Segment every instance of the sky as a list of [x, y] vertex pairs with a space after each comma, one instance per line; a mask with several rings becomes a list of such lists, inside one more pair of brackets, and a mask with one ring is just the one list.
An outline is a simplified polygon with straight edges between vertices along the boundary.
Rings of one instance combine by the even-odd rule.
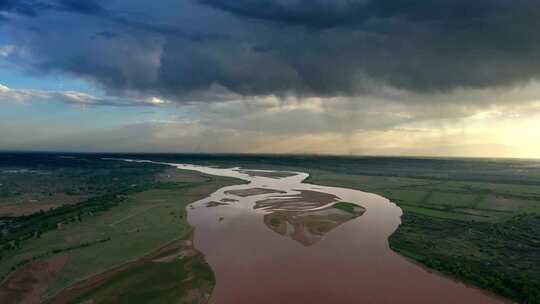
[[540, 3], [535, 0], [201, 0], [0, 0], [0, 150], [114, 152], [289, 153], [368, 155], [504, 157], [540, 158], [540, 30]]

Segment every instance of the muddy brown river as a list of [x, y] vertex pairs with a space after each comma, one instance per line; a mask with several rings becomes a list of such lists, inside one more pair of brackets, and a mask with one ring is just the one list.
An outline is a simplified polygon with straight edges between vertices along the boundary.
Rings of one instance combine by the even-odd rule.
[[294, 173], [233, 169], [223, 169], [181, 164], [170, 164], [181, 169], [194, 170], [213, 175], [233, 177], [248, 181], [248, 184], [225, 187], [188, 207], [189, 222], [195, 227], [194, 242], [196, 248], [202, 251], [215, 273], [217, 283], [211, 297], [210, 303], [258, 304], [275, 303], [507, 303], [505, 301], [426, 269], [393, 252], [388, 246], [388, 238], [400, 224], [402, 212], [398, 206], [381, 196], [351, 189], [321, 186], [303, 183], [309, 174], [298, 172]]

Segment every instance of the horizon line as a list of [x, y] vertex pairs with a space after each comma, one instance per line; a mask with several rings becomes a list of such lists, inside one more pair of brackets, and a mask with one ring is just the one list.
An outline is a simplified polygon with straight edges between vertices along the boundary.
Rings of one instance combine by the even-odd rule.
[[150, 152], [146, 151], [142, 152], [130, 152], [122, 151], [124, 152], [73, 151], [51, 150], [20, 150], [0, 149], [0, 154], [72, 154], [89, 155], [94, 154], [116, 155], [120, 154], [135, 155], [195, 155], [218, 156], [300, 156], [323, 157], [328, 157], [375, 158], [398, 158], [421, 159], [466, 159], [489, 160], [527, 160], [536, 161], [540, 160], [540, 157], [514, 157], [510, 156], [502, 157], [480, 156], [440, 156], [418, 155], [386, 155], [364, 154], [357, 154], [309, 153], [272, 153], [268, 152], [264, 153], [238, 152]]

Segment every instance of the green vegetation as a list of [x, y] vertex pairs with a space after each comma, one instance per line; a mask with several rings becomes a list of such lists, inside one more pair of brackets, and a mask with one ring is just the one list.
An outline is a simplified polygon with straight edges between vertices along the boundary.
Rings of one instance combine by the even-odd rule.
[[540, 192], [539, 186], [455, 181], [437, 181], [399, 177], [341, 175], [333, 172], [313, 171], [310, 179], [312, 183], [354, 188], [383, 195], [399, 205], [404, 211], [401, 226], [389, 240], [391, 248], [401, 254], [447, 274], [512, 299], [532, 303], [540, 303]]
[[276, 217], [272, 217], [270, 220], [270, 224], [273, 226], [279, 226], [281, 224], [281, 220], [280, 219]]
[[156, 174], [165, 170], [163, 166], [148, 164], [129, 163], [116, 161], [105, 161], [93, 156], [67, 158], [63, 155], [35, 154], [0, 154], [0, 217], [15, 217], [25, 215], [31, 215], [38, 212], [60, 207], [64, 205], [80, 203], [92, 198], [102, 197], [106, 200], [110, 200], [110, 194], [121, 193], [128, 189], [154, 182]]
[[458, 220], [444, 219], [412, 213], [406, 213], [403, 217], [403, 223], [400, 229], [391, 237], [390, 242], [393, 249], [430, 267], [451, 275], [455, 275], [468, 282], [473, 283], [483, 288], [492, 290], [504, 296], [518, 300], [527, 299], [529, 303], [539, 303], [540, 297], [538, 264], [540, 266], [540, 238], [538, 232], [540, 228], [540, 217], [533, 215], [517, 215], [510, 219], [496, 223], [484, 222], [465, 222]]
[[[176, 240], [189, 238], [193, 229], [188, 225], [185, 208], [188, 204], [204, 197], [221, 187], [237, 183], [234, 179], [207, 176], [194, 172], [182, 171], [184, 175], [178, 175], [179, 170], [173, 169], [175, 175], [167, 174], [169, 167], [158, 165], [129, 163], [114, 161], [104, 161], [93, 159], [92, 162], [99, 166], [113, 166], [109, 173], [119, 178], [112, 180], [108, 177], [102, 177], [112, 183], [117, 182], [117, 188], [111, 184], [107, 185], [108, 193], [94, 197], [76, 204], [62, 206], [46, 212], [42, 211], [25, 217], [3, 218], [4, 233], [0, 238], [0, 276], [5, 277], [30, 262], [68, 254], [69, 256], [50, 282], [46, 282], [48, 287], [47, 296], [52, 296], [77, 282], [98, 274], [129, 261], [134, 261]], [[163, 280], [197, 275], [197, 280], [204, 280], [210, 289], [213, 285], [213, 274], [201, 257], [197, 256], [192, 259], [182, 259], [173, 263], [172, 267], [181, 266], [168, 272]], [[131, 269], [130, 271], [140, 273], [132, 278], [140, 278], [144, 273], [153, 274], [149, 277], [155, 277], [164, 266], [149, 264], [143, 269]], [[137, 184], [121, 182], [132, 178], [118, 175], [126, 174], [126, 170], [134, 173], [139, 181]], [[140, 291], [140, 284], [134, 281], [132, 287]], [[138, 170], [130, 169], [117, 163], [134, 166]], [[184, 271], [188, 264], [190, 271]], [[79, 166], [73, 170], [82, 170]]]
[[356, 209], [357, 211], [360, 207], [357, 205], [352, 203], [344, 202], [340, 202], [336, 203], [331, 207], [339, 209], [352, 214], [357, 214]]
[[27, 245], [27, 250], [38, 250], [49, 244], [57, 244], [61, 246], [74, 242], [81, 242], [105, 235], [111, 238], [110, 242], [105, 243], [72, 253], [69, 260], [50, 287], [50, 294], [54, 294], [76, 282], [93, 274], [97, 274], [109, 268], [127, 261], [138, 258], [176, 239], [187, 237], [191, 232], [191, 228], [185, 220], [185, 206], [196, 198], [179, 189], [180, 190], [149, 190], [132, 196], [123, 204], [98, 217], [94, 217], [85, 221], [73, 225], [55, 233], [45, 234], [40, 240]]
[[207, 299], [215, 281], [211, 268], [204, 260], [202, 256], [197, 256], [196, 258], [190, 259], [177, 259], [169, 263], [156, 263], [148, 262], [141, 266], [118, 273], [118, 274], [104, 284], [75, 300], [78, 303], [91, 299], [96, 303], [177, 303], [180, 299], [187, 298], [188, 291], [207, 292], [201, 296]]

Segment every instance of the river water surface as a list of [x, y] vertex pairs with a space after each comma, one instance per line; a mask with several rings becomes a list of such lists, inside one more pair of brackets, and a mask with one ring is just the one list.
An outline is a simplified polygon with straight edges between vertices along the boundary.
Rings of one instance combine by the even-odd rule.
[[[258, 304], [277, 303], [504, 303], [504, 301], [428, 270], [396, 254], [389, 248], [388, 237], [399, 227], [402, 211], [398, 206], [381, 196], [351, 189], [321, 186], [303, 183], [309, 174], [296, 172], [248, 171], [237, 168], [225, 169], [179, 164], [169, 164], [181, 169], [194, 170], [212, 175], [233, 177], [245, 180], [248, 184], [225, 187], [188, 207], [189, 222], [195, 227], [194, 246], [202, 252], [215, 273], [217, 284], [211, 296], [210, 303]], [[338, 202], [350, 202], [362, 207], [349, 204], [334, 205]]]

